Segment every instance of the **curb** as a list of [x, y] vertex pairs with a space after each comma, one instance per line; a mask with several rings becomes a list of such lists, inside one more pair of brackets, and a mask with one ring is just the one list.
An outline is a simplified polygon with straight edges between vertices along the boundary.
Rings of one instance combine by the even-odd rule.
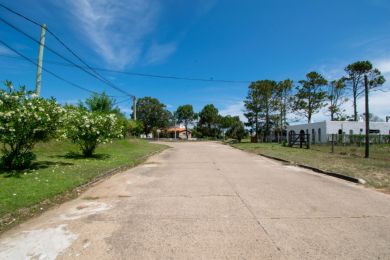
[[[171, 147], [167, 146], [136, 159], [134, 162], [111, 169], [87, 182], [55, 196], [40, 202], [27, 208], [27, 212], [24, 214], [19, 216], [15, 216], [14, 214], [3, 216], [0, 220], [0, 235], [15, 226], [29, 219], [36, 217], [40, 215], [46, 211], [54, 207], [66, 202], [77, 198], [85, 191], [92, 186], [99, 182], [107, 179], [114, 175], [119, 173], [133, 168], [145, 162], [148, 158], [160, 153]], [[10, 217], [11, 221], [7, 222]]]
[[361, 184], [366, 184], [366, 181], [362, 179], [349, 176], [337, 173], [326, 171], [310, 166], [303, 164], [296, 163], [294, 162], [279, 158], [263, 154], [259, 153], [260, 156], [275, 160], [292, 165], [311, 170], [315, 172], [319, 173], [333, 177], [345, 180], [351, 182]]

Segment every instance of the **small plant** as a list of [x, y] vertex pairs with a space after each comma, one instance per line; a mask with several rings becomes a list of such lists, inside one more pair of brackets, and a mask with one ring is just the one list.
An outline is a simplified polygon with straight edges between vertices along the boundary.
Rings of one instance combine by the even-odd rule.
[[79, 146], [82, 153], [86, 158], [92, 156], [98, 144], [110, 142], [113, 139], [122, 137], [122, 127], [118, 122], [116, 114], [107, 114], [95, 112], [90, 112], [82, 109], [72, 108], [68, 108], [65, 121], [66, 122], [65, 127], [64, 137], [68, 138]]
[[0, 142], [2, 146], [1, 150], [3, 154], [0, 161], [1, 167], [6, 170], [21, 169], [29, 167], [35, 158], [35, 154], [31, 151], [37, 142], [46, 141], [55, 136], [62, 122], [61, 120], [64, 110], [58, 105], [54, 99], [46, 99], [37, 97], [33, 92], [26, 91], [24, 85], [15, 90], [11, 82], [5, 81], [5, 89], [0, 89]]

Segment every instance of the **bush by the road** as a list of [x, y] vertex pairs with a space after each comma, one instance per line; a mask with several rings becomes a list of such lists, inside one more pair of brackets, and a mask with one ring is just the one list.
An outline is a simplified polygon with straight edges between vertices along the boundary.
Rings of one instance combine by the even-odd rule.
[[74, 143], [78, 145], [84, 156], [89, 157], [93, 154], [98, 144], [110, 142], [113, 139], [122, 137], [122, 126], [118, 122], [117, 116], [114, 114], [107, 114], [95, 112], [90, 112], [82, 109], [78, 109], [68, 109], [65, 118], [65, 131], [64, 136], [69, 139]]
[[35, 144], [42, 141], [47, 141], [58, 133], [57, 131], [61, 125], [64, 109], [59, 106], [54, 99], [45, 99], [37, 97], [31, 92], [26, 91], [25, 87], [21, 87], [14, 89], [11, 82], [6, 82], [5, 86], [5, 90], [0, 89], [0, 142], [2, 146], [1, 150], [2, 154], [0, 163], [2, 167], [9, 170], [14, 169], [19, 169], [29, 167], [35, 156], [32, 150]]

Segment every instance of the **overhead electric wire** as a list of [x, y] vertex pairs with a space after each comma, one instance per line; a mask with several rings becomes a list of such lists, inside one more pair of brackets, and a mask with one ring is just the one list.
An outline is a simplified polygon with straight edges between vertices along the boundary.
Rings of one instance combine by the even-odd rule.
[[128, 98], [120, 101], [118, 101], [113, 103], [114, 106], [125, 102], [130, 100]]
[[[75, 63], [61, 54], [56, 51], [48, 46], [45, 46], [45, 49], [49, 49], [48, 50], [69, 63], [83, 71], [95, 78], [111, 87], [125, 95], [132, 97], [134, 97], [134, 95], [128, 93], [120, 88], [105, 80], [99, 77], [87, 70], [83, 67]], [[40, 42], [30, 35], [21, 29], [9, 22], [0, 17], [0, 21], [4, 22], [6, 24], [10, 27], [29, 38], [30, 39], [40, 45]]]
[[[78, 55], [68, 46], [57, 35], [48, 28], [45, 30], [49, 33], [64, 47], [74, 56], [88, 68], [92, 71], [100, 78], [99, 80], [110, 86], [118, 91], [123, 93], [131, 97], [135, 96], [129, 93], [128, 93], [115, 85], [107, 79], [105, 78], [96, 71], [86, 62]], [[28, 17], [0, 3], [0, 6], [12, 13], [34, 24], [39, 27], [41, 26], [39, 23]], [[75, 66], [80, 68], [81, 69], [78, 65], [74, 64]]]
[[[167, 75], [163, 75], [144, 73], [131, 72], [112, 70], [92, 67], [87, 64], [84, 60], [73, 51], [53, 32], [47, 27], [47, 32], [51, 34], [57, 41], [71, 53], [89, 69], [106, 81], [106, 85], [109, 81], [99, 74], [96, 70], [117, 73], [126, 74], [136, 76], [156, 78], [169, 79], [179, 80], [196, 81], [209, 82], [230, 83], [252, 83], [248, 80], [229, 80], [208, 78], [186, 77], [175, 76]], [[0, 7], [2, 7], [12, 13], [40, 27], [41, 25], [37, 22], [14, 10], [0, 3]]]
[[0, 2], [0, 7], [1, 7], [14, 14], [34, 24], [40, 27], [41, 25], [37, 22], [31, 19], [16, 11], [8, 7], [1, 3]]
[[[149, 77], [153, 78], [172, 79], [178, 80], [197, 81], [209, 82], [220, 83], [241, 83], [250, 84], [251, 82], [252, 81], [247, 81], [241, 80], [243, 81], [222, 80], [207, 79], [195, 78], [180, 77], [174, 76], [158, 75], [152, 74], [148, 74], [133, 72], [123, 71], [113, 70], [101, 68], [93, 67], [94, 70], [102, 71], [121, 74], [125, 74], [135, 76]], [[71, 64], [61, 62], [51, 61], [46, 60], [45, 62], [62, 66], [73, 67], [73, 65]], [[8, 55], [0, 54], [0, 56], [3, 56], [11, 58], [16, 58]]]
[[[81, 86], [62, 77], [55, 73], [45, 68], [41, 67], [42, 69], [42, 70], [58, 79], [67, 83], [69, 83], [68, 84], [80, 89], [94, 94], [101, 95], [103, 95], [97, 92], [96, 92]], [[26, 56], [21, 53], [0, 39], [0, 43], [24, 59], [37, 66], [39, 66], [38, 63]], [[112, 97], [116, 97], [114, 96], [109, 96]]]

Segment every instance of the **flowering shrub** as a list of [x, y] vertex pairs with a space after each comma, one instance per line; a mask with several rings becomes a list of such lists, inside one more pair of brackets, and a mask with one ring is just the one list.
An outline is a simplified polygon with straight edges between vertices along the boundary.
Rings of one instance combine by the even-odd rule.
[[65, 131], [64, 135], [79, 146], [84, 156], [88, 157], [92, 155], [98, 144], [108, 142], [115, 138], [120, 138], [122, 135], [122, 128], [118, 122], [115, 114], [106, 114], [94, 112], [90, 112], [83, 109], [70, 108], [67, 109], [66, 118]]
[[0, 89], [0, 142], [2, 146], [1, 150], [3, 154], [0, 161], [2, 168], [9, 169], [19, 169], [28, 167], [35, 158], [32, 150], [35, 144], [40, 141], [46, 141], [57, 134], [57, 130], [61, 124], [61, 120], [64, 110], [58, 105], [54, 99], [48, 99], [40, 98], [31, 92], [26, 91], [25, 87], [21, 87], [17, 90], [14, 89], [11, 82], [6, 82], [5, 89]]

